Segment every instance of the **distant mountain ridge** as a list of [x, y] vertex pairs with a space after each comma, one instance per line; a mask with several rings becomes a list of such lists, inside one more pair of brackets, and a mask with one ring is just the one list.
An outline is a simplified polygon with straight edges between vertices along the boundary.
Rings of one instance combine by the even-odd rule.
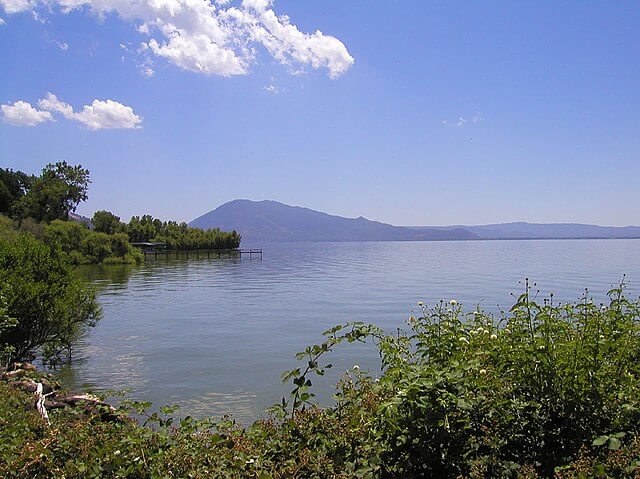
[[225, 230], [236, 230], [242, 235], [243, 241], [250, 243], [311, 241], [316, 242], [381, 241], [415, 241], [517, 239], [640, 238], [640, 226], [614, 227], [569, 223], [549, 224], [538, 224], [522, 222], [473, 226], [458, 225], [452, 226], [396, 226], [363, 218], [347, 218], [329, 214], [297, 206], [292, 206], [271, 200], [255, 201], [239, 199], [224, 204], [190, 222], [189, 226], [206, 229], [215, 227]]
[[553, 223], [545, 224], [539, 223], [514, 222], [506, 223], [473, 226], [419, 227], [408, 227], [420, 232], [423, 228], [444, 230], [461, 228], [473, 233], [480, 239], [633, 239], [640, 238], [640, 227], [636, 226], [614, 227], [575, 223]]
[[281, 242], [304, 241], [328, 242], [361, 241], [409, 241], [477, 239], [474, 234], [461, 228], [441, 229], [422, 228], [418, 230], [395, 226], [359, 217], [354, 219], [337, 216], [297, 206], [292, 206], [269, 200], [260, 201], [242, 200], [233, 200], [191, 221], [188, 225], [204, 229], [218, 227], [224, 230], [237, 230], [242, 236], [244, 242]]

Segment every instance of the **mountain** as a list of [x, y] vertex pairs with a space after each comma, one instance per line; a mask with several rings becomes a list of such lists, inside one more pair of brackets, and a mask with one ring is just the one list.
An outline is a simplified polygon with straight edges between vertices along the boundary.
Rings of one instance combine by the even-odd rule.
[[413, 241], [477, 239], [476, 235], [462, 228], [437, 229], [433, 228], [421, 228], [417, 230], [369, 220], [362, 217], [354, 219], [331, 215], [306, 208], [288, 205], [274, 201], [233, 200], [191, 221], [188, 226], [206, 229], [215, 227], [225, 230], [236, 230], [242, 235], [243, 241], [249, 243], [305, 241], [334, 241], [338, 242], [351, 241]]
[[599, 239], [620, 238], [640, 238], [640, 226], [612, 227], [573, 223], [539, 224], [522, 222], [471, 226], [458, 225], [454, 226], [396, 226], [362, 218], [345, 218], [301, 207], [288, 205], [274, 201], [233, 200], [191, 221], [189, 226], [206, 229], [215, 227], [225, 230], [237, 230], [241, 235], [245, 243], [306, 241], [334, 241], [338, 242], [351, 241], [407, 241], [517, 239], [564, 239], [595, 238]]
[[424, 227], [409, 227], [416, 231], [439, 229], [444, 231], [462, 228], [474, 234], [480, 239], [605, 239], [640, 238], [640, 227], [636, 226], [616, 227], [611, 227], [573, 223], [560, 223], [544, 224], [521, 222], [494, 224], [475, 226]]

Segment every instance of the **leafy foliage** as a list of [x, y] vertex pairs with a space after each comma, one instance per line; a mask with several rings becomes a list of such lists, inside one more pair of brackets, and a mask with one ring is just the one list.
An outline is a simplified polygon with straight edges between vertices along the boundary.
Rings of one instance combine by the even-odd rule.
[[19, 171], [14, 171], [10, 169], [4, 169], [0, 168], [0, 214], [8, 215], [12, 210], [13, 206], [17, 202], [27, 193], [36, 178]]
[[[356, 322], [326, 330], [324, 341], [297, 354], [304, 366], [285, 372], [283, 380], [294, 384], [290, 397], [272, 408], [272, 416], [244, 428], [229, 419], [172, 419], [173, 407], [151, 412], [149, 403], [128, 402], [122, 408], [144, 419], [142, 426], [131, 420], [117, 423], [102, 423], [98, 417], [61, 410], [51, 411], [52, 428], [45, 429], [37, 415], [21, 406], [30, 399], [0, 383], [0, 477], [98, 477], [299, 478], [415, 478], [556, 477], [570, 479], [593, 477], [635, 478], [640, 474], [639, 398], [640, 302], [626, 299], [623, 285], [609, 292], [609, 305], [595, 305], [586, 293], [576, 304], [554, 304], [552, 298], [539, 304], [528, 285], [511, 310], [495, 318], [479, 310], [466, 313], [454, 300], [430, 308], [420, 303], [420, 314], [409, 318], [407, 331], [389, 334], [374, 326]], [[372, 340], [381, 354], [381, 373], [377, 379], [355, 366], [340, 379], [332, 408], [314, 406], [311, 379], [331, 368], [324, 359], [341, 344]]]
[[28, 357], [38, 350], [42, 351], [45, 356], [52, 357], [64, 350], [70, 350], [72, 343], [84, 327], [94, 325], [100, 316], [100, 309], [95, 299], [94, 292], [76, 277], [66, 255], [57, 249], [51, 248], [27, 235], [23, 234], [11, 242], [0, 238], [0, 297], [2, 301], [1, 314], [4, 318], [3, 325], [0, 329], [0, 343], [11, 348], [13, 358], [20, 360]]
[[121, 218], [108, 211], [103, 210], [93, 213], [92, 222], [94, 231], [109, 234], [114, 234], [125, 230], [124, 225], [119, 219]]
[[68, 221], [55, 220], [44, 226], [43, 241], [51, 247], [59, 248], [64, 252], [68, 254], [72, 262], [76, 264], [119, 263], [140, 263], [144, 259], [141, 253], [130, 245], [126, 233], [109, 234], [89, 230], [84, 224]]
[[40, 176], [33, 181], [26, 192], [13, 206], [13, 210], [16, 217], [23, 219], [31, 217], [40, 222], [47, 222], [55, 220], [67, 220], [70, 212], [74, 211], [79, 203], [88, 199], [87, 190], [90, 182], [88, 170], [79, 165], [75, 166], [70, 165], [65, 161], [46, 165]]
[[131, 242], [145, 242], [150, 241], [166, 243], [168, 249], [188, 250], [205, 249], [234, 249], [240, 246], [241, 237], [236, 231], [224, 232], [217, 228], [205, 230], [188, 227], [186, 223], [178, 223], [174, 221], [163, 221], [148, 215], [132, 217], [126, 228]]

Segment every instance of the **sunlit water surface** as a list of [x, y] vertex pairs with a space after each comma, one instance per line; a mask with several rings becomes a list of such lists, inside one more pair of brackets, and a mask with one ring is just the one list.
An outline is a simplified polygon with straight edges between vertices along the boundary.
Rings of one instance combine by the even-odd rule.
[[[130, 389], [129, 397], [159, 404], [179, 404], [181, 413], [199, 416], [231, 414], [244, 423], [259, 417], [267, 407], [278, 401], [287, 390], [280, 384], [281, 371], [295, 367], [294, 353], [321, 340], [321, 332], [336, 324], [351, 321], [372, 322], [391, 331], [403, 326], [419, 300], [429, 304], [453, 298], [471, 308], [479, 303], [493, 313], [514, 303], [512, 295], [523, 291], [520, 283], [526, 276], [537, 283], [542, 295], [553, 292], [559, 301], [574, 301], [588, 288], [598, 302], [626, 274], [629, 293], [636, 298], [640, 292], [640, 240], [547, 240], [537, 241], [395, 242], [373, 243], [303, 243], [251, 245], [264, 248], [264, 259], [224, 259], [150, 260], [138, 267], [107, 266], [82, 268], [82, 275], [97, 286], [105, 316], [80, 344], [73, 363], [60, 374], [70, 387], [104, 390]], [[341, 346], [332, 356], [333, 372], [316, 385], [320, 402], [329, 403], [338, 374], [356, 364], [377, 374], [380, 364], [373, 348], [349, 345]]]

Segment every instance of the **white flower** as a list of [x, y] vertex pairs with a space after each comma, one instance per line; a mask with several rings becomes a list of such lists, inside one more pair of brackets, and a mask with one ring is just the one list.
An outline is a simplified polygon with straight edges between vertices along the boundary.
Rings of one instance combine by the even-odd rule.
[[419, 301], [418, 304], [418, 306], [422, 307], [424, 304], [422, 301]]
[[492, 334], [490, 337], [490, 339], [495, 340], [497, 339], [497, 335], [496, 334]]
[[482, 369], [478, 372], [481, 374], [486, 374], [487, 372], [487, 370], [486, 369]]
[[461, 342], [466, 343], [464, 344], [469, 344], [469, 343], [468, 339], [464, 337], [460, 337], [459, 340]]
[[358, 366], [357, 364], [353, 366], [353, 370], [355, 370], [357, 372], [361, 371], [360, 370], [359, 364]]
[[454, 306], [457, 305], [457, 301], [455, 299], [451, 299], [450, 301], [450, 305]]

